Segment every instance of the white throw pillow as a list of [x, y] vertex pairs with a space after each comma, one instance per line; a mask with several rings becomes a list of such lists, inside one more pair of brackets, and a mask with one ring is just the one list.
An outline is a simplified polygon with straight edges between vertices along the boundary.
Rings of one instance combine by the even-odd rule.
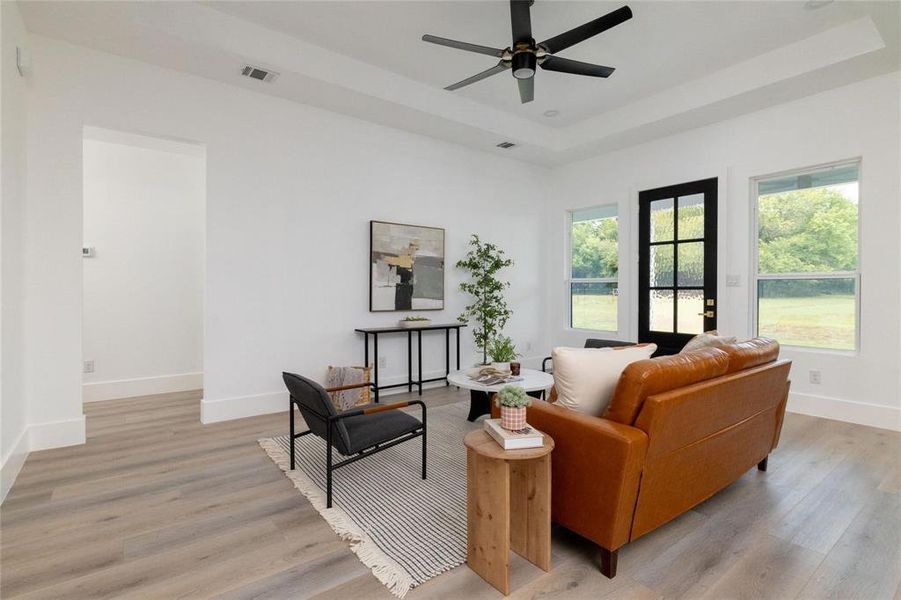
[[736, 343], [736, 336], [720, 336], [716, 330], [714, 330], [696, 335], [690, 340], [680, 352], [680, 354], [711, 347], [719, 348], [728, 345]]
[[638, 360], [649, 358], [658, 349], [654, 343], [645, 345], [615, 348], [576, 348], [558, 347], [553, 350], [554, 376], [557, 398], [556, 403], [570, 409], [597, 416], [602, 415], [611, 400], [621, 374], [627, 365]]

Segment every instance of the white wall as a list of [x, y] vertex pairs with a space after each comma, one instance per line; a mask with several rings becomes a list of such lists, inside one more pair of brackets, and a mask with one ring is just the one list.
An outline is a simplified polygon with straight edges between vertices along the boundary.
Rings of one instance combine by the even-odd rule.
[[[463, 253], [471, 231], [502, 245], [519, 265], [510, 271], [513, 317], [507, 332], [534, 356], [545, 354], [542, 217], [544, 173], [531, 166], [133, 61], [33, 35], [35, 69], [29, 103], [29, 222], [37, 233], [29, 247], [29, 305], [34, 307], [28, 336], [35, 341], [28, 358], [30, 372], [55, 372], [54, 378], [33, 379], [31, 392], [39, 414], [80, 415], [81, 316], [82, 126], [87, 125], [202, 143], [207, 150], [206, 277], [203, 417], [209, 421], [283, 409], [286, 403], [280, 370], [291, 370], [321, 378], [329, 364], [356, 364], [362, 361], [362, 343], [354, 327], [392, 324], [399, 315], [368, 313], [368, 221], [378, 219], [444, 227], [447, 231], [447, 310], [429, 314], [437, 321], [452, 321], [466, 302], [455, 290], [462, 276], [450, 264]], [[382, 346], [389, 361], [385, 380], [405, 375], [405, 346], [399, 338]], [[444, 339], [426, 334], [425, 373], [444, 372]], [[463, 338], [464, 363], [476, 359], [468, 332]]]
[[[548, 242], [548, 334], [553, 344], [581, 344], [587, 334], [567, 328], [565, 298], [565, 209], [617, 202], [621, 217], [620, 338], [637, 338], [637, 243], [637, 194], [640, 190], [709, 177], [719, 177], [720, 216], [718, 290], [719, 330], [745, 337], [752, 335], [750, 288], [751, 201], [749, 181], [751, 177], [862, 156], [861, 207], [861, 349], [856, 355], [785, 348], [782, 355], [793, 360], [791, 410], [885, 427], [901, 428], [901, 403], [897, 373], [899, 362], [899, 233], [899, 133], [899, 73], [869, 80], [737, 118], [555, 169], [546, 213]], [[808, 371], [815, 368], [822, 371], [822, 384], [809, 384]], [[740, 287], [725, 287], [725, 274], [740, 275]]]
[[204, 147], [88, 128], [84, 145], [84, 243], [94, 248], [94, 257], [84, 259], [83, 357], [94, 362], [94, 372], [84, 374], [84, 401], [92, 401], [202, 388], [205, 167]]
[[2, 285], [2, 308], [0, 312], [0, 476], [0, 502], [4, 498], [23, 463], [28, 450], [27, 415], [22, 368], [25, 344], [24, 329], [24, 217], [26, 193], [25, 179], [26, 175], [25, 80], [19, 74], [16, 67], [16, 46], [27, 47], [27, 36], [17, 6], [3, 1], [0, 5], [0, 113], [0, 129], [2, 133], [2, 145], [0, 149], [0, 197], [2, 201], [2, 213], [0, 217], [0, 239], [2, 259], [0, 266], [0, 281]]

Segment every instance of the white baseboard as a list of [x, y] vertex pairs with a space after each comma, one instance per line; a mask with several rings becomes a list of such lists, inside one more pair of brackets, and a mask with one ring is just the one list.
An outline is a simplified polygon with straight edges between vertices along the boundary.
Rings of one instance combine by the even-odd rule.
[[85, 417], [82, 415], [77, 418], [68, 420], [31, 424], [28, 429], [29, 445], [29, 451], [35, 451], [77, 445], [85, 443], [86, 439]]
[[184, 391], [203, 389], [203, 372], [181, 374], [87, 383], [83, 384], [83, 402], [91, 402]]
[[27, 458], [29, 450], [28, 443], [28, 427], [23, 429], [8, 455], [3, 458], [2, 466], [0, 464], [0, 504], [5, 499], [24, 463]]
[[25, 428], [15, 443], [13, 449], [5, 459], [0, 467], [0, 503], [5, 499], [30, 452], [82, 444], [86, 441], [85, 419], [83, 415], [77, 418], [68, 420], [31, 424]]
[[839, 399], [809, 394], [791, 392], [786, 410], [791, 412], [826, 418], [897, 431], [901, 431], [901, 408]]

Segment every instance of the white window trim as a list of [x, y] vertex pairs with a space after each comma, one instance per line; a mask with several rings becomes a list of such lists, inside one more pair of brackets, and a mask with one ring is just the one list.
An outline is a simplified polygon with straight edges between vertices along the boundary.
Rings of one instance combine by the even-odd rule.
[[[861, 329], [860, 325], [861, 313], [861, 234], [863, 194], [863, 166], [861, 157], [851, 158], [798, 169], [794, 169], [752, 177], [750, 181], [751, 230], [750, 235], [751, 242], [750, 287], [750, 329], [755, 335], [759, 335], [758, 322], [758, 282], [769, 280], [804, 279], [855, 279], [855, 319], [854, 350], [782, 344], [783, 347], [800, 352], [854, 356], [859, 354], [861, 347]], [[858, 166], [858, 216], [857, 223], [858, 233], [857, 240], [858, 252], [857, 269], [853, 271], [843, 271], [763, 274], [759, 274], [758, 193], [759, 181], [783, 176], [798, 175], [853, 164]]]
[[615, 283], [619, 289], [619, 276], [612, 278], [572, 278], [572, 242], [571, 237], [573, 220], [572, 222], [573, 213], [586, 210], [605, 208], [613, 208], [617, 224], [618, 251], [617, 255], [619, 260], [620, 253], [619, 242], [622, 236], [621, 221], [618, 203], [608, 203], [567, 210], [565, 214], [565, 278], [564, 282], [565, 324], [566, 329], [574, 332], [599, 333], [619, 335], [619, 329], [621, 306], [621, 294], [617, 294], [616, 306], [617, 310], [617, 328], [613, 330], [590, 329], [572, 326], [572, 305], [571, 284], [576, 283]]

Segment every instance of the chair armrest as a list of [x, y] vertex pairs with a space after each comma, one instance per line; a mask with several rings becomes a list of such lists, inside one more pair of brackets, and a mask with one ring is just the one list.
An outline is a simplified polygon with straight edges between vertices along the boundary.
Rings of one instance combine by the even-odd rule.
[[371, 404], [352, 408], [332, 416], [330, 420], [338, 420], [354, 416], [369, 415], [391, 410], [395, 410], [415, 405], [420, 405], [422, 412], [424, 418], [427, 410], [423, 401], [416, 400], [385, 404]]
[[552, 357], [548, 356], [543, 359], [542, 364], [542, 369], [541, 367], [542, 372], [547, 372], [547, 365], [548, 361], [552, 361]]
[[553, 473], [552, 516], [554, 521], [576, 532], [609, 550], [615, 550], [629, 541], [631, 526], [638, 493], [641, 474], [648, 445], [648, 436], [640, 429], [578, 412], [542, 401], [533, 401], [527, 412], [528, 423], [552, 437], [556, 447], [552, 455]]
[[363, 383], [352, 384], [341, 386], [329, 388], [325, 388], [326, 393], [334, 393], [348, 390], [374, 386], [371, 382], [361, 382]]

